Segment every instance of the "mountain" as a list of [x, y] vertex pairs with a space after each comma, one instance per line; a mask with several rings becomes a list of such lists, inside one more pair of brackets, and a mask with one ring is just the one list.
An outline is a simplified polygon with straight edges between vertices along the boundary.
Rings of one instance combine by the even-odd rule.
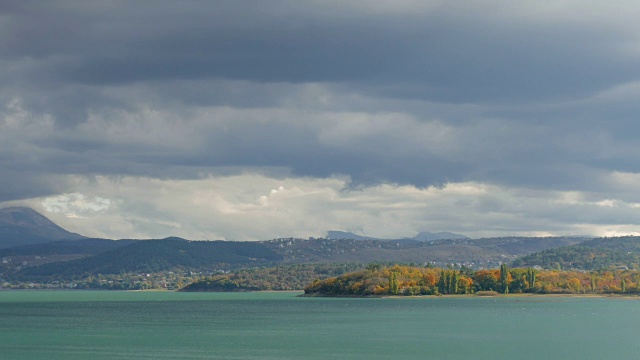
[[640, 243], [632, 239], [623, 242], [606, 242], [577, 237], [560, 237], [532, 238], [514, 237], [471, 239], [459, 234], [421, 232], [413, 238], [395, 239], [377, 239], [341, 231], [330, 231], [327, 239], [308, 239], [282, 238], [256, 242], [211, 241], [191, 241], [178, 238], [170, 238], [158, 240], [118, 240], [88, 239], [60, 228], [45, 217], [28, 208], [0, 208], [0, 276], [7, 278], [39, 281], [65, 278], [70, 279], [89, 275], [130, 273], [141, 274], [179, 270], [189, 270], [208, 272], [265, 266], [312, 263], [361, 263], [380, 262], [403, 263], [433, 263], [442, 266], [453, 263], [475, 268], [491, 268], [525, 255], [552, 248], [565, 247], [583, 242], [588, 246], [600, 247], [609, 252], [635, 251], [640, 248]]
[[421, 241], [447, 240], [454, 239], [470, 239], [466, 236], [449, 232], [441, 232], [433, 233], [426, 231], [422, 231], [412, 238]]
[[515, 237], [477, 239], [445, 239], [426, 242], [411, 239], [387, 240], [321, 239], [304, 240], [292, 238], [253, 242], [211, 241], [190, 241], [178, 238], [170, 238], [159, 240], [119, 240], [115, 241], [94, 239], [40, 244], [0, 250], [0, 276], [11, 281], [48, 282], [62, 280], [80, 279], [96, 275], [138, 274], [194, 271], [205, 273], [278, 265], [333, 263], [412, 263], [419, 264], [430, 263], [440, 266], [456, 263], [473, 268], [493, 268], [524, 255], [555, 247], [565, 247], [591, 239], [570, 237], [527, 238]]
[[326, 237], [330, 239], [343, 239], [364, 240], [381, 240], [371, 237], [361, 236], [348, 232], [331, 230], [327, 232], [327, 236]]
[[86, 238], [78, 234], [70, 232], [57, 225], [41, 214], [27, 207], [9, 207], [0, 209], [0, 249], [21, 245], [44, 243], [59, 240], [77, 240]]
[[332, 230], [327, 232], [327, 238], [332, 239], [342, 239], [365, 240], [400, 240], [404, 241], [408, 240], [425, 241], [443, 240], [462, 239], [470, 239], [466, 236], [449, 232], [441, 232], [433, 233], [426, 231], [421, 232], [412, 238], [394, 239], [382, 239], [371, 237], [358, 235], [350, 232], [338, 231]]

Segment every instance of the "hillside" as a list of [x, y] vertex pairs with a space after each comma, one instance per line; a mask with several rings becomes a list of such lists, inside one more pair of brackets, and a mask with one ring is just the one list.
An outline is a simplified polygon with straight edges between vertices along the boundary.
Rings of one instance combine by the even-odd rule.
[[196, 269], [204, 268], [213, 269], [220, 269], [262, 266], [279, 262], [283, 258], [265, 246], [254, 242], [202, 241], [190, 241], [178, 238], [166, 238], [168, 239], [136, 241], [126, 246], [100, 253], [94, 256], [76, 260], [63, 262], [46, 264], [41, 266], [26, 268], [14, 276], [22, 279], [43, 277], [60, 278], [69, 278], [86, 275], [109, 274], [116, 274], [132, 272], [139, 273], [149, 273], [165, 271], [179, 268]]
[[[324, 263], [357, 263], [366, 264], [371, 262], [429, 264], [438, 266], [463, 265], [469, 268], [494, 268], [505, 262], [510, 262], [521, 256], [539, 252], [549, 249], [580, 244], [611, 252], [637, 249], [638, 245], [634, 239], [619, 240], [612, 242], [596, 239], [572, 237], [553, 237], [539, 238], [511, 237], [476, 239], [465, 238], [458, 234], [446, 233], [435, 234], [423, 232], [412, 238], [385, 240], [365, 238], [310, 239], [306, 240], [293, 238], [251, 242], [209, 241], [192, 241], [176, 238], [143, 241], [123, 240], [86, 239], [77, 234], [69, 233], [35, 211], [25, 208], [9, 208], [0, 210], [0, 224], [4, 225], [5, 237], [0, 239], [6, 245], [17, 239], [5, 235], [8, 231], [14, 234], [31, 234], [19, 237], [20, 246], [0, 249], [0, 278], [45, 281], [56, 279], [69, 279], [92, 275], [135, 273], [140, 274], [180, 271], [200, 273], [204, 274], [264, 266]], [[571, 258], [568, 253], [564, 253], [550, 263], [566, 266], [583, 260]], [[621, 254], [616, 253], [616, 261], [626, 264], [630, 262]], [[347, 236], [352, 237], [352, 233], [332, 232], [333, 236]], [[606, 259], [614, 259], [613, 254]]]
[[626, 267], [635, 269], [639, 268], [640, 260], [640, 237], [632, 236], [627, 237], [607, 238], [599, 238], [586, 241], [578, 245], [549, 249], [524, 256], [514, 261], [511, 266], [539, 266], [543, 268], [548, 268], [579, 269], [584, 270], [605, 269], [615, 267]]
[[41, 281], [59, 278], [67, 279], [97, 274], [150, 273], [172, 271], [180, 269], [208, 273], [223, 270], [236, 270], [248, 267], [318, 263], [359, 263], [382, 262], [423, 264], [428, 263], [440, 266], [455, 264], [473, 268], [494, 268], [521, 255], [556, 246], [575, 243], [587, 239], [565, 238], [506, 238], [441, 240], [426, 242], [413, 242], [373, 240], [329, 239], [281, 239], [257, 242], [205, 241], [191, 241], [175, 238], [159, 240], [123, 240], [115, 241], [92, 239], [77, 242], [61, 242], [18, 247], [0, 252], [0, 259], [13, 261], [8, 264], [2, 264], [4, 277], [15, 279]]
[[9, 207], [0, 209], [0, 249], [16, 246], [42, 243], [60, 240], [74, 240], [83, 239], [84, 237], [78, 234], [67, 231], [54, 223], [44, 216], [29, 208], [23, 207]]
[[402, 263], [420, 263], [429, 262], [441, 266], [449, 264], [463, 264], [468, 267], [477, 268], [485, 268], [498, 267], [501, 263], [511, 261], [520, 256], [551, 248], [577, 244], [591, 238], [562, 237], [528, 238], [524, 237], [504, 237], [500, 238], [472, 239], [443, 239], [426, 242], [409, 239], [387, 240], [324, 239], [315, 239], [307, 240], [291, 238], [266, 241], [261, 242], [283, 256], [283, 263], [336, 262], [359, 262], [386, 261]]
[[623, 237], [616, 237], [610, 238], [606, 237], [602, 238], [595, 238], [585, 242], [581, 245], [593, 248], [610, 250], [626, 252], [640, 252], [640, 237], [636, 236], [625, 236]]
[[81, 254], [92, 255], [126, 246], [135, 242], [137, 240], [119, 240], [97, 239], [83, 239], [79, 240], [64, 240], [38, 244], [25, 245], [4, 249], [0, 249], [0, 259], [12, 256], [21, 256], [36, 255], [40, 256], [47, 255], [76, 254]]
[[0, 261], [3, 271], [14, 270], [18, 268], [37, 266], [45, 264], [80, 259], [132, 244], [134, 240], [121, 240], [117, 241], [102, 239], [83, 239], [79, 240], [65, 240], [36, 244], [17, 246], [5, 249], [0, 249]]
[[338, 276], [345, 273], [363, 269], [365, 265], [356, 263], [344, 264], [336, 264], [325, 263], [321, 264], [301, 264], [262, 268], [242, 269], [229, 274], [206, 277], [185, 286], [181, 291], [190, 292], [243, 291], [284, 290], [301, 290], [315, 280]]

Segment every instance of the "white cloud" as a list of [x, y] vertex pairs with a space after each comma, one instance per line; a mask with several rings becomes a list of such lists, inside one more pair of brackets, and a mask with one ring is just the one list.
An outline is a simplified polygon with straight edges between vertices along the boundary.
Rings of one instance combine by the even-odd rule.
[[46, 198], [42, 200], [41, 205], [48, 213], [58, 213], [70, 218], [83, 218], [94, 214], [103, 212], [111, 207], [112, 203], [110, 199], [103, 198], [95, 196], [88, 198], [84, 195], [80, 193], [69, 193]]
[[476, 237], [519, 235], [526, 236], [583, 234], [608, 235], [640, 232], [640, 226], [633, 224], [632, 219], [640, 215], [638, 204], [604, 194], [569, 191], [527, 190], [475, 182], [449, 183], [441, 187], [420, 188], [387, 184], [348, 190], [348, 178], [276, 178], [255, 174], [232, 176], [212, 176], [197, 180], [164, 180], [134, 177], [111, 178], [107, 177], [86, 178], [73, 176], [68, 181], [78, 192], [21, 202], [39, 210], [64, 227], [87, 236], [115, 238], [154, 238], [177, 236], [193, 239], [261, 240], [282, 236], [308, 237], [323, 236], [327, 230], [344, 230], [382, 238], [410, 237], [421, 231], [452, 231]]

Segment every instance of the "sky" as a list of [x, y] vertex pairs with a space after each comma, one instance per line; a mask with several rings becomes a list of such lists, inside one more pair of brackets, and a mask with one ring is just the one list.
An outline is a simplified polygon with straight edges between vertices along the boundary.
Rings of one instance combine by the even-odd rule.
[[0, 207], [29, 205], [68, 230], [96, 238], [159, 238], [177, 236], [200, 240], [256, 240], [280, 237], [321, 237], [330, 229], [383, 238], [411, 237], [421, 231], [450, 231], [473, 237], [582, 235], [605, 236], [640, 234], [640, 6], [634, 1], [492, 1], [368, 0], [178, 1], [0, 1]]

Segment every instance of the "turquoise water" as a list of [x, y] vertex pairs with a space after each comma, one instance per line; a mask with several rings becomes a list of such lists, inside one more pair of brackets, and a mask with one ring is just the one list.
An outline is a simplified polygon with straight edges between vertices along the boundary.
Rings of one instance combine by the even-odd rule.
[[1, 291], [0, 296], [0, 359], [402, 359], [636, 359], [640, 357], [640, 301], [632, 299], [553, 298], [435, 298], [356, 299], [298, 298], [296, 293], [200, 293], [57, 291]]

